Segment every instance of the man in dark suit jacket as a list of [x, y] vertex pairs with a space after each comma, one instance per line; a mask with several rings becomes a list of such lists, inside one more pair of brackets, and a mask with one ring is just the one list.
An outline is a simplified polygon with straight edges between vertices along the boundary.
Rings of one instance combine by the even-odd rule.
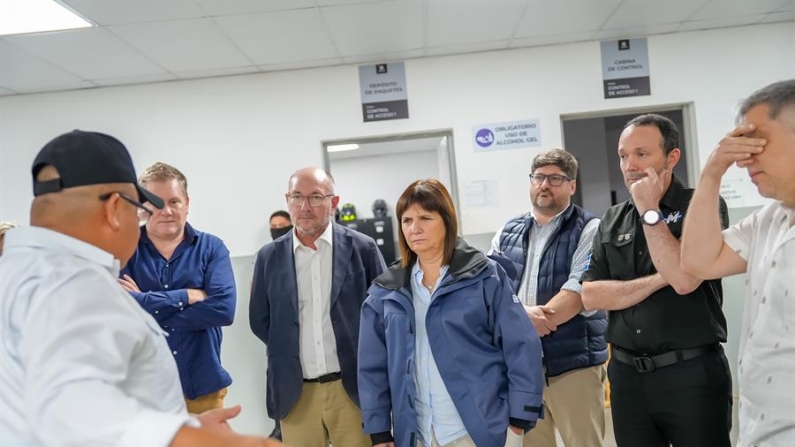
[[376, 244], [371, 238], [331, 222], [340, 199], [334, 193], [334, 178], [320, 168], [305, 168], [295, 172], [290, 178], [286, 197], [295, 230], [260, 248], [255, 265], [250, 304], [250, 323], [252, 330], [268, 347], [267, 408], [269, 416], [281, 422], [283, 440], [288, 444], [305, 447], [326, 447], [330, 444], [347, 447], [370, 447], [370, 440], [362, 431], [361, 413], [358, 407], [357, 360], [360, 309], [372, 280], [385, 271], [385, 264]]

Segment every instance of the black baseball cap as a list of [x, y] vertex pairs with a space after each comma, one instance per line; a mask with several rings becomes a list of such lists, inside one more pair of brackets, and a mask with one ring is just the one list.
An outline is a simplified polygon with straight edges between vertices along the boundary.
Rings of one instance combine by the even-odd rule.
[[[148, 202], [158, 209], [163, 209], [163, 200], [139, 185], [130, 154], [124, 145], [114, 137], [101, 133], [75, 130], [53, 139], [42, 148], [33, 162], [32, 171], [34, 196], [57, 192], [67, 188], [90, 185], [116, 183], [129, 183], [134, 184], [138, 192], [140, 203]], [[48, 164], [57, 169], [60, 177], [56, 179], [40, 182], [36, 180], [39, 171]]]

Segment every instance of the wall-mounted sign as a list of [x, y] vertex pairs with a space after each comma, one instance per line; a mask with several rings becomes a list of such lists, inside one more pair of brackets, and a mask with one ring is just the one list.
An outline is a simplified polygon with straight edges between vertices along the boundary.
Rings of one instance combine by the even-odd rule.
[[406, 84], [405, 69], [404, 61], [371, 65], [359, 66], [359, 73], [363, 118], [364, 122], [409, 118]]
[[604, 95], [604, 99], [650, 95], [650, 78], [647, 43], [646, 37], [636, 39], [625, 39], [601, 42], [601, 51]]
[[525, 120], [520, 121], [486, 124], [473, 126], [473, 145], [476, 152], [487, 152], [496, 150], [522, 148], [540, 146], [540, 129], [539, 120]]

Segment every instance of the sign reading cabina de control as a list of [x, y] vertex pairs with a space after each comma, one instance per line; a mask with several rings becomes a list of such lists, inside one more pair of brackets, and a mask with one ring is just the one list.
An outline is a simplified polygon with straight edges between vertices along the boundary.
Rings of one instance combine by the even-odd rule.
[[601, 42], [601, 50], [603, 77], [604, 99], [650, 95], [650, 78], [647, 43], [646, 37], [636, 39], [626, 39]]
[[496, 150], [532, 147], [540, 145], [540, 133], [539, 120], [527, 120], [521, 121], [487, 124], [473, 126], [473, 130], [474, 148], [476, 152], [487, 152]]
[[409, 118], [406, 84], [405, 69], [405, 62], [396, 62], [394, 63], [359, 66], [359, 71], [363, 118], [364, 122]]

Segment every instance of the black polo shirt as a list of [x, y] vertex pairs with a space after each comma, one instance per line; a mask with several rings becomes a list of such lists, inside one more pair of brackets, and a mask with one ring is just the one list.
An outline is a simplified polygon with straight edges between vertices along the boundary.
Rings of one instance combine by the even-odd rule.
[[[613, 345], [638, 354], [654, 354], [674, 350], [691, 348], [726, 341], [726, 320], [721, 308], [723, 299], [721, 280], [703, 281], [691, 294], [679, 295], [670, 285], [662, 288], [640, 303], [624, 310], [610, 311], [606, 339]], [[594, 240], [589, 266], [581, 281], [618, 280], [631, 280], [655, 274], [656, 270], [651, 259], [638, 211], [631, 200], [612, 207], [606, 211]], [[660, 202], [660, 208], [670, 231], [678, 240], [681, 236], [683, 221], [694, 190], [686, 188], [674, 177], [670, 186]], [[724, 200], [720, 199], [721, 222], [725, 229], [728, 225], [728, 212]]]

